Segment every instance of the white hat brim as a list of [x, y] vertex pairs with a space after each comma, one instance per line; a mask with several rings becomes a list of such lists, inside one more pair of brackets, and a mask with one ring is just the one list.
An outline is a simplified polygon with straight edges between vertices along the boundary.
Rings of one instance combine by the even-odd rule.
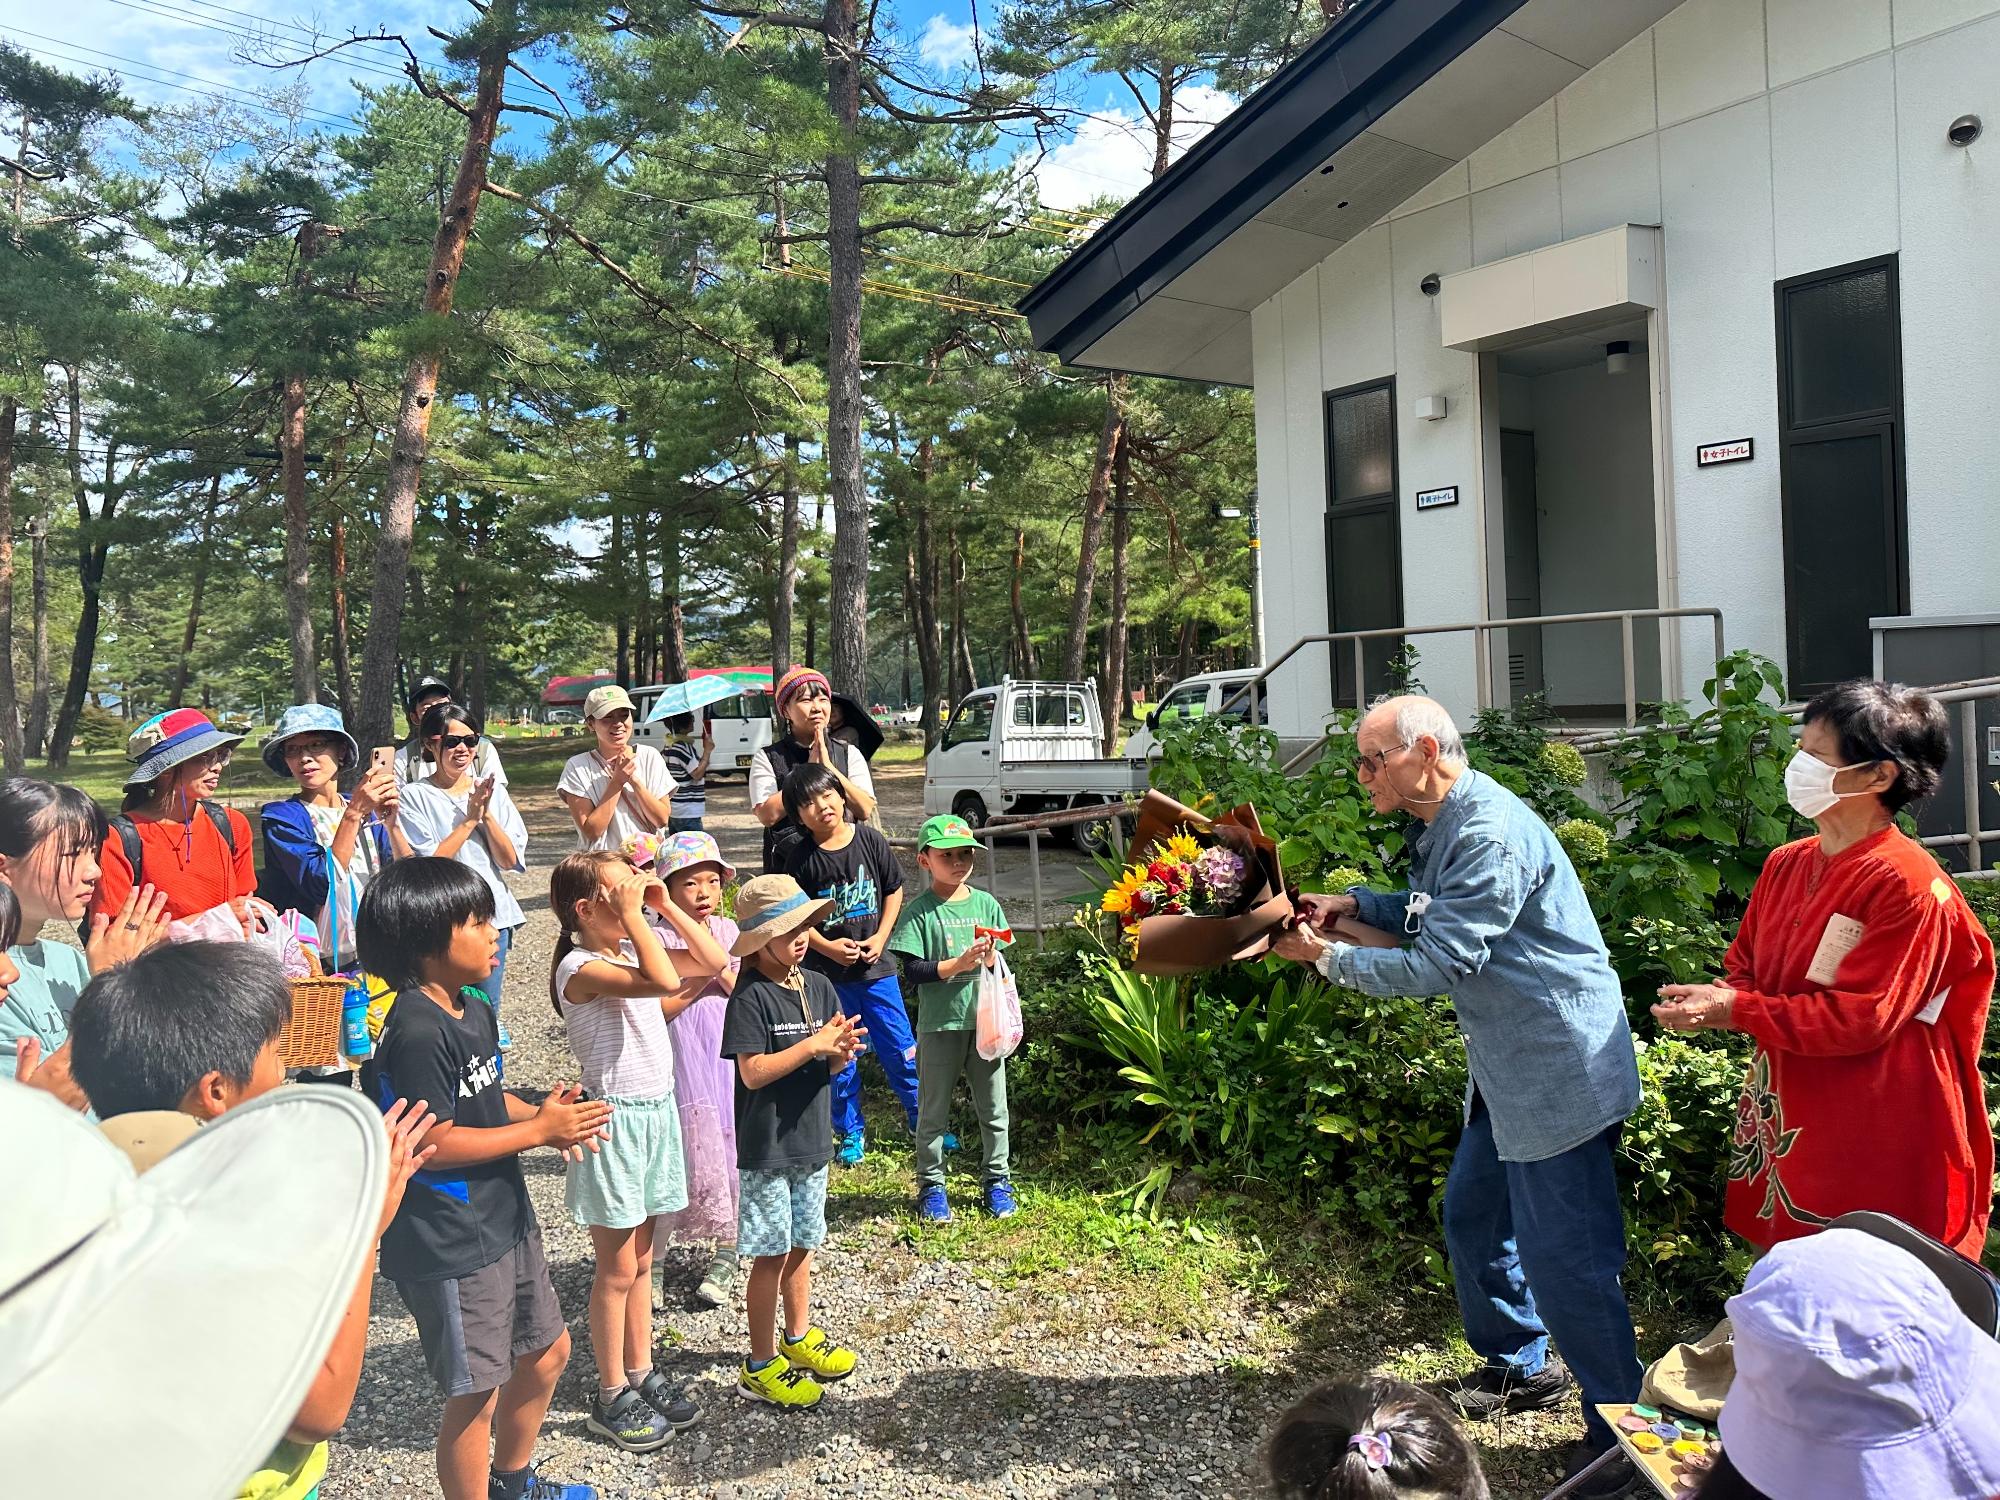
[[[329, 1347], [373, 1248], [388, 1172], [388, 1143], [380, 1115], [356, 1094], [286, 1086], [202, 1129], [140, 1178], [98, 1128], [37, 1090], [0, 1080], [0, 1137], [9, 1147], [11, 1212], [0, 1224], [0, 1451], [6, 1452], [10, 1491], [103, 1496], [141, 1489], [155, 1500], [208, 1500], [237, 1491], [291, 1426]], [[116, 1404], [115, 1431], [107, 1435], [107, 1400]], [[142, 1399], [116, 1400], [118, 1390], [142, 1393]]]

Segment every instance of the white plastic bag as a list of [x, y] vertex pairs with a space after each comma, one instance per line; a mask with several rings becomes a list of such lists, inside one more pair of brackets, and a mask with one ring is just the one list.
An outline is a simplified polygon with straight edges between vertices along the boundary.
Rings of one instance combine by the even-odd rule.
[[980, 970], [974, 1043], [980, 1057], [988, 1062], [1007, 1058], [1018, 1048], [1023, 1036], [1023, 1023], [1016, 983], [1004, 957], [996, 951], [990, 964]]
[[286, 928], [275, 908], [255, 897], [247, 899], [248, 931], [232, 905], [226, 902], [188, 918], [176, 920], [168, 926], [167, 941], [175, 943], [205, 941], [248, 942], [269, 952], [279, 963], [288, 977], [304, 977], [314, 971], [296, 934]]

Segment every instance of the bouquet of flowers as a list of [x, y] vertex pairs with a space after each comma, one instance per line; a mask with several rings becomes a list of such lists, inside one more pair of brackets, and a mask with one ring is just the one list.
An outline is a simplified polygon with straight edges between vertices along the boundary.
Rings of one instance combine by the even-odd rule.
[[1165, 975], [1193, 972], [1260, 955], [1292, 914], [1274, 842], [1264, 836], [1254, 808], [1247, 804], [1210, 819], [1154, 791], [1142, 801], [1132, 845], [1140, 853], [1104, 894], [1100, 909], [1118, 919], [1128, 955], [1138, 972]]

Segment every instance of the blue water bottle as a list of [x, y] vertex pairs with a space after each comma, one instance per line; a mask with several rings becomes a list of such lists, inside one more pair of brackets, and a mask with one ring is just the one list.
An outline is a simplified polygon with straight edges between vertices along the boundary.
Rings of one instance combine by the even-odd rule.
[[367, 1017], [369, 998], [365, 980], [359, 975], [349, 976], [344, 996], [342, 1022], [342, 1053], [356, 1062], [371, 1056], [373, 1050], [367, 1027]]

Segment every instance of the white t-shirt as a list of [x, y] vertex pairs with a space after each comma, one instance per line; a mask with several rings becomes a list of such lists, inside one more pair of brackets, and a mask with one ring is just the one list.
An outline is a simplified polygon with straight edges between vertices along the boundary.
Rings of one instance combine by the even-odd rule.
[[[581, 796], [594, 807], [604, 798], [611, 776], [599, 752], [593, 749], [569, 758], [557, 787], [559, 794]], [[629, 792], [619, 798], [605, 831], [596, 840], [585, 843], [585, 849], [619, 851], [627, 840], [637, 833], [659, 833], [665, 824], [655, 826], [643, 816]], [[659, 752], [649, 745], [631, 746], [634, 765], [634, 782], [650, 793], [665, 807], [669, 806], [675, 782]]]
[[[858, 747], [840, 739], [829, 737], [829, 749], [834, 758], [832, 767], [857, 788], [873, 797], [874, 791], [869, 763]], [[753, 755], [748, 773], [748, 798], [752, 808], [759, 806], [781, 790], [766, 749], [759, 748]]]
[[[593, 1096], [655, 1101], [674, 1094], [673, 1047], [660, 996], [622, 997], [604, 995], [573, 1005], [565, 997], [559, 1002], [570, 1042], [579, 1063], [583, 1085]], [[554, 983], [558, 996], [566, 997], [569, 983], [585, 965], [599, 960], [637, 969], [636, 954], [630, 942], [624, 942], [616, 959], [577, 947], [563, 957], [556, 967]]]
[[[428, 780], [410, 783], [402, 789], [400, 819], [405, 833], [418, 855], [432, 856], [461, 819], [470, 797], [470, 787], [455, 796], [444, 792]], [[493, 891], [496, 909], [495, 924], [504, 930], [523, 924], [526, 915], [504, 881], [482, 830], [475, 830], [460, 847], [455, 858], [481, 876]], [[512, 870], [525, 870], [526, 828], [505, 787], [495, 787], [489, 810], [514, 846], [518, 859]]]

